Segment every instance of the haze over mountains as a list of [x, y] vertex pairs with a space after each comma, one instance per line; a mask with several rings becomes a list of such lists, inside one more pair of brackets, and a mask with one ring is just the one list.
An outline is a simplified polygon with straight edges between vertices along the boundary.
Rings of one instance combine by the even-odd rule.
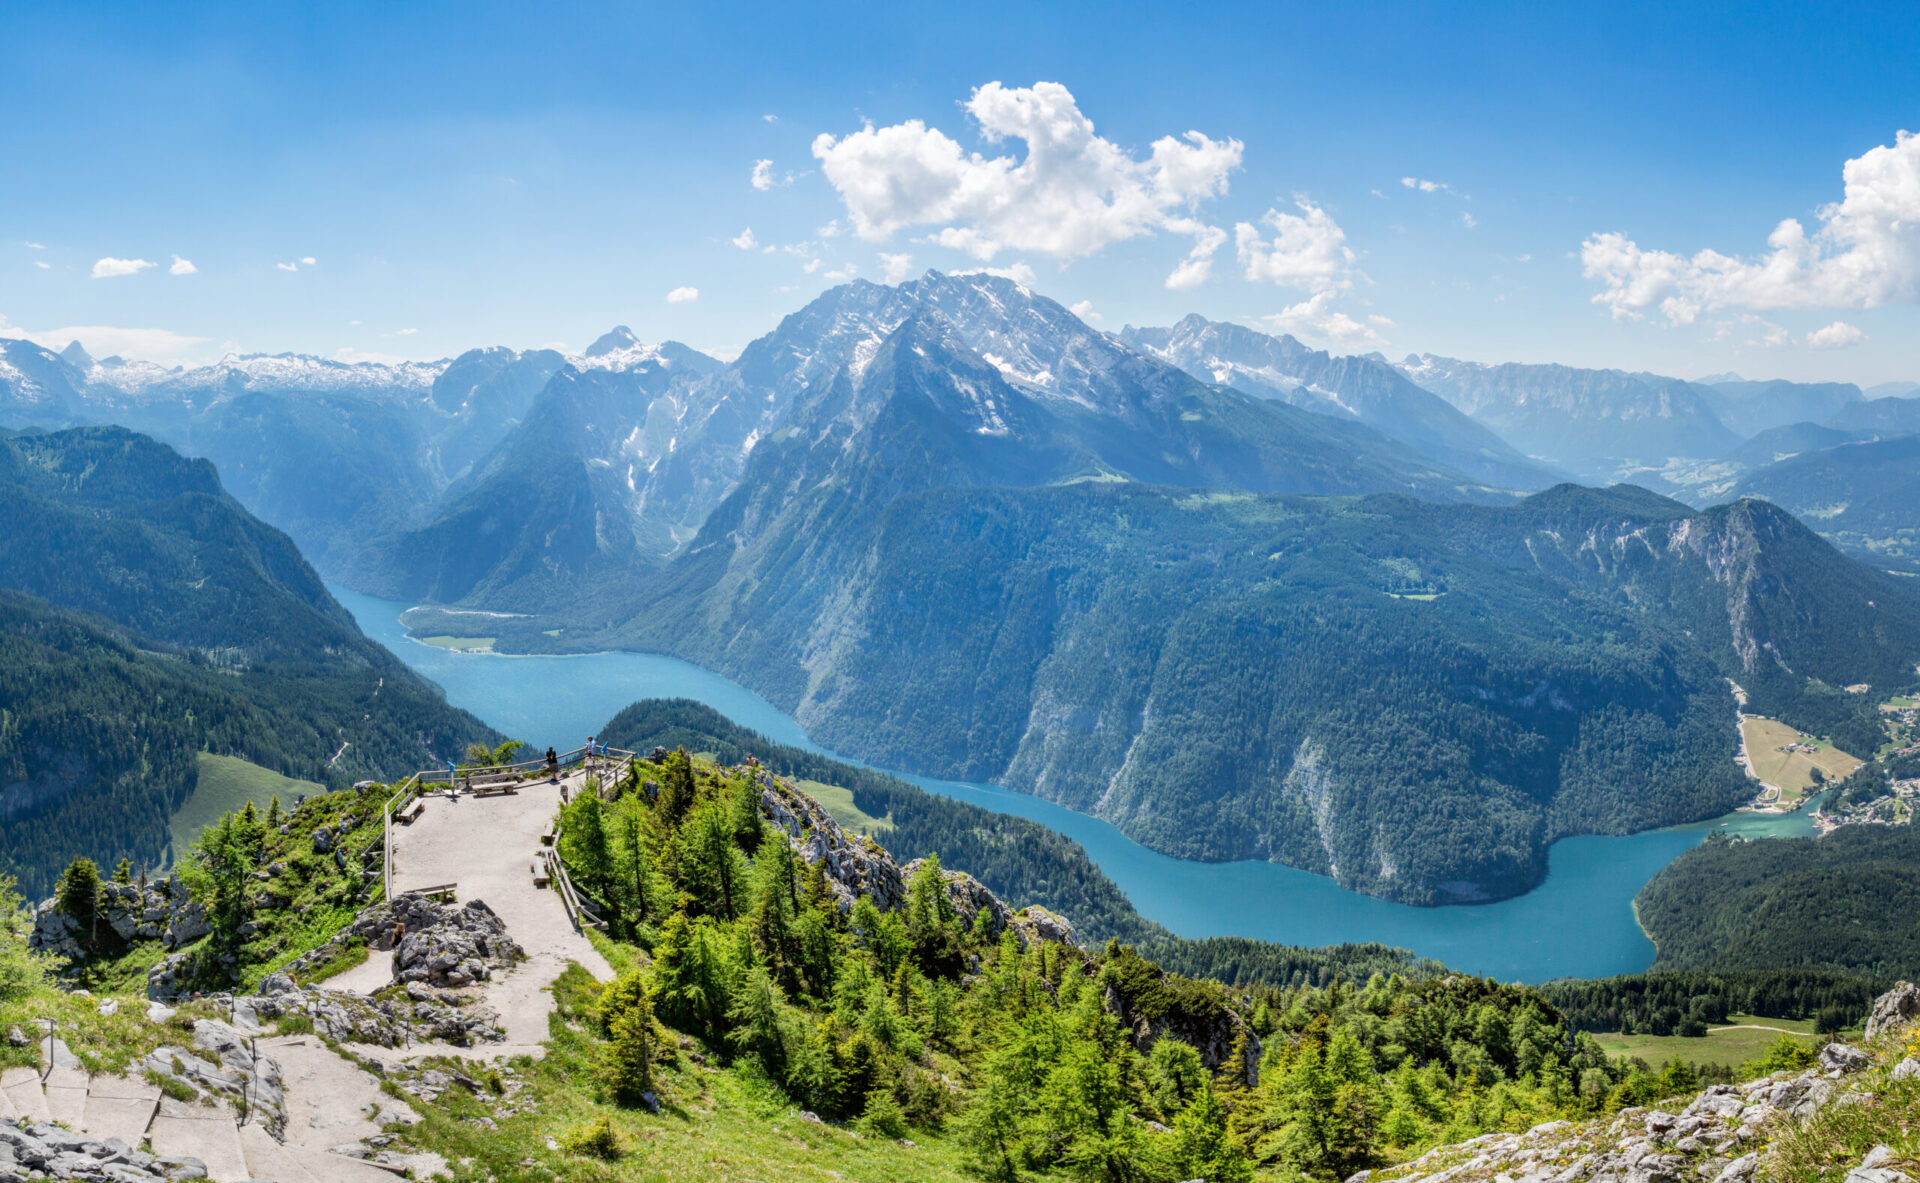
[[[177, 371], [9, 341], [0, 346], [0, 423], [119, 422], [213, 460], [241, 503], [290, 533], [321, 570], [374, 594], [487, 613], [500, 647], [528, 651], [629, 647], [673, 653], [726, 673], [772, 699], [833, 749], [909, 771], [998, 781], [1109, 819], [1146, 844], [1187, 858], [1275, 858], [1374, 893], [1421, 903], [1510, 895], [1538, 882], [1548, 844], [1567, 833], [1624, 832], [1723, 812], [1746, 792], [1731, 757], [1729, 677], [1762, 709], [1827, 735], [1866, 735], [1874, 707], [1838, 685], [1902, 686], [1920, 662], [1920, 589], [1842, 556], [1813, 530], [1888, 569], [1911, 562], [1914, 399], [1867, 400], [1854, 386], [1683, 380], [1573, 367], [1332, 356], [1287, 338], [1200, 319], [1104, 334], [1029, 287], [1001, 277], [934, 273], [894, 286], [854, 282], [826, 292], [728, 362], [616, 328], [580, 354], [480, 348], [447, 362], [371, 365], [272, 355]], [[463, 616], [425, 611], [421, 628], [461, 636]], [[1737, 485], [1808, 518], [1753, 500], [1718, 506]]]

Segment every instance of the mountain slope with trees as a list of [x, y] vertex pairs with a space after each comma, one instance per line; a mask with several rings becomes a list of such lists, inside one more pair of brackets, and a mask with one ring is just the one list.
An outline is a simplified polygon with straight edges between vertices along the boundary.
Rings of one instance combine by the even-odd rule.
[[36, 887], [77, 853], [108, 864], [124, 856], [149, 866], [165, 859], [168, 818], [193, 792], [198, 751], [237, 756], [292, 777], [335, 785], [394, 775], [432, 764], [494, 734], [358, 629], [284, 535], [257, 521], [223, 491], [209, 463], [187, 459], [146, 437], [112, 427], [0, 438], [0, 510], [10, 525], [10, 543], [0, 554], [0, 807], [0, 863]]

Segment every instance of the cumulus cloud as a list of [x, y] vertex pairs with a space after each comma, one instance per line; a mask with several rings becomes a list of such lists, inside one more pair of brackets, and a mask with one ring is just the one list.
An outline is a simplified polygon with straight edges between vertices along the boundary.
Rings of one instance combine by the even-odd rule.
[[34, 265], [36, 268], [45, 270], [50, 269], [51, 265], [43, 260], [35, 260]]
[[311, 256], [304, 256], [299, 261], [302, 265], [311, 266], [315, 265], [317, 261], [315, 257]]
[[1452, 187], [1446, 183], [1404, 175], [1400, 180], [1403, 187], [1425, 193], [1443, 192], [1452, 193]]
[[882, 265], [884, 282], [888, 284], [897, 284], [908, 278], [912, 270], [912, 255], [903, 253], [880, 253], [878, 257]]
[[1811, 235], [1798, 219], [1786, 218], [1769, 234], [1766, 253], [1750, 257], [1730, 256], [1707, 248], [1689, 256], [1663, 250], [1646, 250], [1621, 232], [1595, 233], [1581, 245], [1583, 273], [1603, 286], [1592, 300], [1608, 308], [1616, 319], [1633, 320], [1654, 309], [1672, 325], [1692, 324], [1704, 311], [1719, 309], [1869, 308], [1891, 303], [1920, 302], [1920, 137], [1900, 130], [1894, 144], [1878, 146], [1843, 165], [1843, 198], [1816, 211], [1819, 226]]
[[750, 175], [750, 182], [753, 188], [760, 191], [768, 191], [776, 187], [782, 187], [793, 183], [794, 177], [790, 171], [779, 177], [775, 177], [773, 162], [768, 159], [755, 160]]
[[97, 260], [90, 273], [93, 279], [129, 276], [154, 266], [152, 262], [142, 259], [125, 259], [113, 257], [104, 257]]
[[299, 268], [298, 264], [294, 262], [279, 262], [275, 264], [277, 269], [288, 272], [297, 272]]
[[1200, 203], [1226, 192], [1228, 175], [1242, 163], [1243, 143], [1192, 131], [1155, 140], [1144, 159], [1100, 136], [1065, 86], [1050, 81], [1019, 89], [992, 82], [975, 90], [965, 106], [986, 144], [1018, 139], [1026, 146], [1024, 158], [968, 153], [955, 139], [917, 119], [885, 127], [869, 126], [840, 138], [821, 133], [811, 147], [825, 177], [842, 198], [855, 233], [870, 241], [885, 241], [900, 229], [932, 227], [931, 241], [988, 260], [1005, 250], [1032, 250], [1068, 260], [1091, 255], [1112, 244], [1159, 231], [1193, 237], [1198, 245], [1217, 231], [1194, 216]]
[[1227, 233], [1222, 229], [1204, 226], [1188, 256], [1166, 277], [1165, 286], [1171, 290], [1181, 291], [1190, 290], [1203, 284], [1210, 276], [1213, 256], [1227, 240]]
[[1077, 317], [1084, 321], [1097, 321], [1103, 319], [1101, 315], [1095, 311], [1092, 302], [1088, 300], [1081, 300], [1070, 306], [1069, 310]]
[[673, 289], [667, 293], [665, 299], [669, 304], [680, 304], [696, 302], [699, 297], [699, 292], [696, 287], [688, 286], [681, 286]]
[[172, 263], [169, 269], [169, 273], [176, 276], [190, 275], [197, 273], [197, 267], [190, 261], [176, 254], [172, 256]]
[[57, 352], [76, 339], [95, 357], [120, 356], [171, 364], [195, 360], [197, 348], [209, 339], [184, 335], [166, 329], [75, 325], [40, 331], [31, 331], [9, 323], [0, 316], [0, 337], [26, 339]]
[[750, 251], [759, 245], [751, 227], [746, 227], [741, 234], [730, 240], [738, 249]]
[[1468, 229], [1472, 229], [1476, 228], [1478, 224], [1476, 219], [1472, 216], [1470, 212], [1462, 210], [1460, 216], [1463, 226]]
[[[1342, 343], [1358, 342], [1379, 343], [1383, 339], [1371, 324], [1359, 322], [1347, 314], [1331, 307], [1335, 292], [1329, 290], [1316, 293], [1305, 301], [1292, 305], [1262, 319], [1282, 331]], [[1369, 318], [1375, 324], [1390, 326], [1393, 322], [1383, 317]]]
[[1316, 295], [1352, 287], [1355, 254], [1347, 245], [1343, 229], [1321, 208], [1302, 196], [1295, 200], [1299, 215], [1270, 208], [1261, 221], [1274, 235], [1268, 239], [1256, 225], [1244, 222], [1236, 224], [1235, 239], [1238, 258], [1248, 281], [1272, 283], [1302, 289]]
[[1866, 334], [1856, 326], [1842, 321], [1836, 321], [1826, 326], [1807, 333], [1806, 344], [1812, 349], [1835, 349], [1844, 348], [1856, 344], [1865, 339]]

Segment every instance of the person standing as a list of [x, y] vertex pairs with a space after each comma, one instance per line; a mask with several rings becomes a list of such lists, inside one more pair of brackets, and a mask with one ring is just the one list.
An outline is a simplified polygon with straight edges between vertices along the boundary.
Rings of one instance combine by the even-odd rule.
[[558, 758], [555, 749], [550, 746], [546, 752], [546, 759], [547, 771], [550, 781], [557, 783], [559, 779], [559, 773]]

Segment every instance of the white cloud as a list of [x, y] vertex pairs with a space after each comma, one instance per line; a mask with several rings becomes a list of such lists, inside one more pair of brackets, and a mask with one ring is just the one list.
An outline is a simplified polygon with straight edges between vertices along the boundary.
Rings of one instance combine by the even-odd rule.
[[778, 122], [778, 116], [770, 113], [762, 116], [763, 121], [770, 124]]
[[26, 241], [22, 243], [27, 249], [36, 250], [45, 250], [46, 248], [43, 244], [36, 242]]
[[1069, 310], [1077, 317], [1084, 321], [1098, 321], [1104, 318], [1094, 310], [1091, 300], [1082, 300], [1070, 306]]
[[[1340, 343], [1356, 342], [1379, 343], [1383, 338], [1368, 324], [1360, 322], [1330, 306], [1334, 293], [1328, 290], [1316, 293], [1308, 299], [1262, 319], [1285, 332], [1325, 339]], [[1385, 326], [1393, 323], [1382, 318], [1370, 318]]]
[[411, 336], [417, 334], [419, 330], [414, 327], [407, 327], [390, 333], [382, 334], [383, 337], [391, 338]]
[[671, 304], [681, 304], [695, 302], [699, 297], [699, 292], [696, 287], [688, 286], [681, 286], [673, 289], [665, 295], [666, 301]]
[[35, 260], [34, 265], [36, 268], [45, 270], [50, 269], [51, 265], [43, 260]]
[[826, 273], [824, 278], [835, 283], [846, 282], [856, 277], [858, 273], [858, 266], [854, 263], [849, 263], [841, 267]]
[[291, 262], [280, 262], [275, 264], [277, 269], [288, 272], [298, 272], [298, 264]]
[[1645, 250], [1622, 233], [1596, 233], [1583, 242], [1580, 256], [1585, 276], [1604, 285], [1592, 300], [1607, 307], [1616, 319], [1632, 320], [1655, 308], [1673, 325], [1691, 324], [1703, 311], [1719, 309], [1869, 308], [1891, 303], [1920, 302], [1920, 137], [1900, 130], [1894, 144], [1876, 147], [1843, 165], [1844, 197], [1815, 211], [1821, 226], [1810, 235], [1796, 218], [1785, 219], [1769, 234], [1767, 253], [1747, 259], [1704, 249], [1689, 257], [1662, 250]]
[[1532, 255], [1529, 253], [1524, 253], [1515, 257], [1515, 262], [1524, 264], [1532, 261]]
[[126, 259], [111, 257], [103, 257], [96, 261], [91, 272], [92, 279], [129, 276], [154, 266], [152, 262], [142, 259]]
[[732, 244], [742, 250], [752, 250], [759, 244], [751, 228], [747, 226], [741, 234], [731, 239]]
[[309, 256], [301, 257], [299, 261], [302, 265], [310, 266], [315, 265], [317, 261], [315, 257]]
[[173, 255], [169, 273], [176, 276], [190, 275], [197, 273], [197, 267], [190, 261], [178, 255]]
[[760, 191], [768, 191], [776, 187], [782, 187], [793, 183], [794, 175], [790, 171], [778, 178], [774, 174], [772, 161], [767, 159], [755, 160], [750, 176], [750, 182], [753, 188]]
[[1165, 285], [1168, 289], [1180, 291], [1190, 290], [1203, 284], [1210, 276], [1213, 256], [1228, 238], [1226, 231], [1213, 227], [1204, 227], [1188, 255], [1166, 278]]
[[817, 229], [816, 236], [822, 239], [829, 239], [839, 237], [843, 230], [837, 219], [832, 219], [825, 225]]
[[1017, 139], [1025, 143], [1025, 158], [968, 153], [947, 134], [916, 119], [886, 127], [869, 126], [841, 138], [822, 133], [811, 146], [826, 178], [843, 199], [855, 232], [868, 241], [884, 241], [897, 231], [918, 225], [937, 228], [931, 240], [986, 261], [1004, 250], [1029, 250], [1069, 259], [1090, 255], [1112, 244], [1158, 231], [1195, 237], [1197, 243], [1214, 230], [1193, 216], [1200, 203], [1226, 192], [1228, 175], [1240, 166], [1244, 145], [1236, 139], [1215, 140], [1195, 130], [1154, 141], [1144, 160], [1099, 135], [1065, 86], [1050, 81], [1015, 89], [994, 81], [976, 89], [965, 105], [987, 144]]
[[1812, 349], [1835, 349], [1844, 348], [1858, 343], [1866, 338], [1866, 334], [1856, 326], [1842, 321], [1836, 321], [1824, 327], [1811, 331], [1806, 338], [1806, 344]]
[[912, 270], [912, 255], [903, 253], [879, 253], [878, 257], [883, 267], [883, 281], [888, 284], [897, 284], [908, 278]]
[[823, 265], [823, 261], [817, 257], [808, 260], [803, 266], [803, 272], [807, 274], [812, 274], [817, 271]]
[[1463, 226], [1468, 229], [1472, 229], [1476, 228], [1478, 224], [1476, 219], [1472, 216], [1470, 212], [1462, 210], [1460, 215]]
[[1266, 240], [1257, 226], [1241, 221], [1235, 228], [1236, 250], [1246, 278], [1254, 282], [1266, 282], [1303, 289], [1314, 295], [1352, 287], [1354, 252], [1346, 246], [1344, 232], [1324, 210], [1303, 196], [1294, 201], [1301, 213], [1297, 215], [1270, 208], [1262, 220], [1275, 234]]
[[965, 270], [954, 273], [960, 275], [968, 275], [983, 274], [1008, 279], [1023, 285], [1032, 286], [1037, 282], [1036, 274], [1031, 266], [1024, 261], [1015, 263], [1007, 267], [985, 267]]
[[1453, 193], [1450, 184], [1405, 175], [1401, 180], [1402, 187], [1426, 193], [1442, 192]]
[[207, 339], [189, 336], [162, 329], [103, 326], [70, 326], [41, 331], [30, 331], [8, 323], [4, 317], [0, 317], [0, 337], [27, 339], [57, 352], [76, 339], [95, 357], [122, 356], [170, 364], [195, 359], [196, 347], [206, 343]]

